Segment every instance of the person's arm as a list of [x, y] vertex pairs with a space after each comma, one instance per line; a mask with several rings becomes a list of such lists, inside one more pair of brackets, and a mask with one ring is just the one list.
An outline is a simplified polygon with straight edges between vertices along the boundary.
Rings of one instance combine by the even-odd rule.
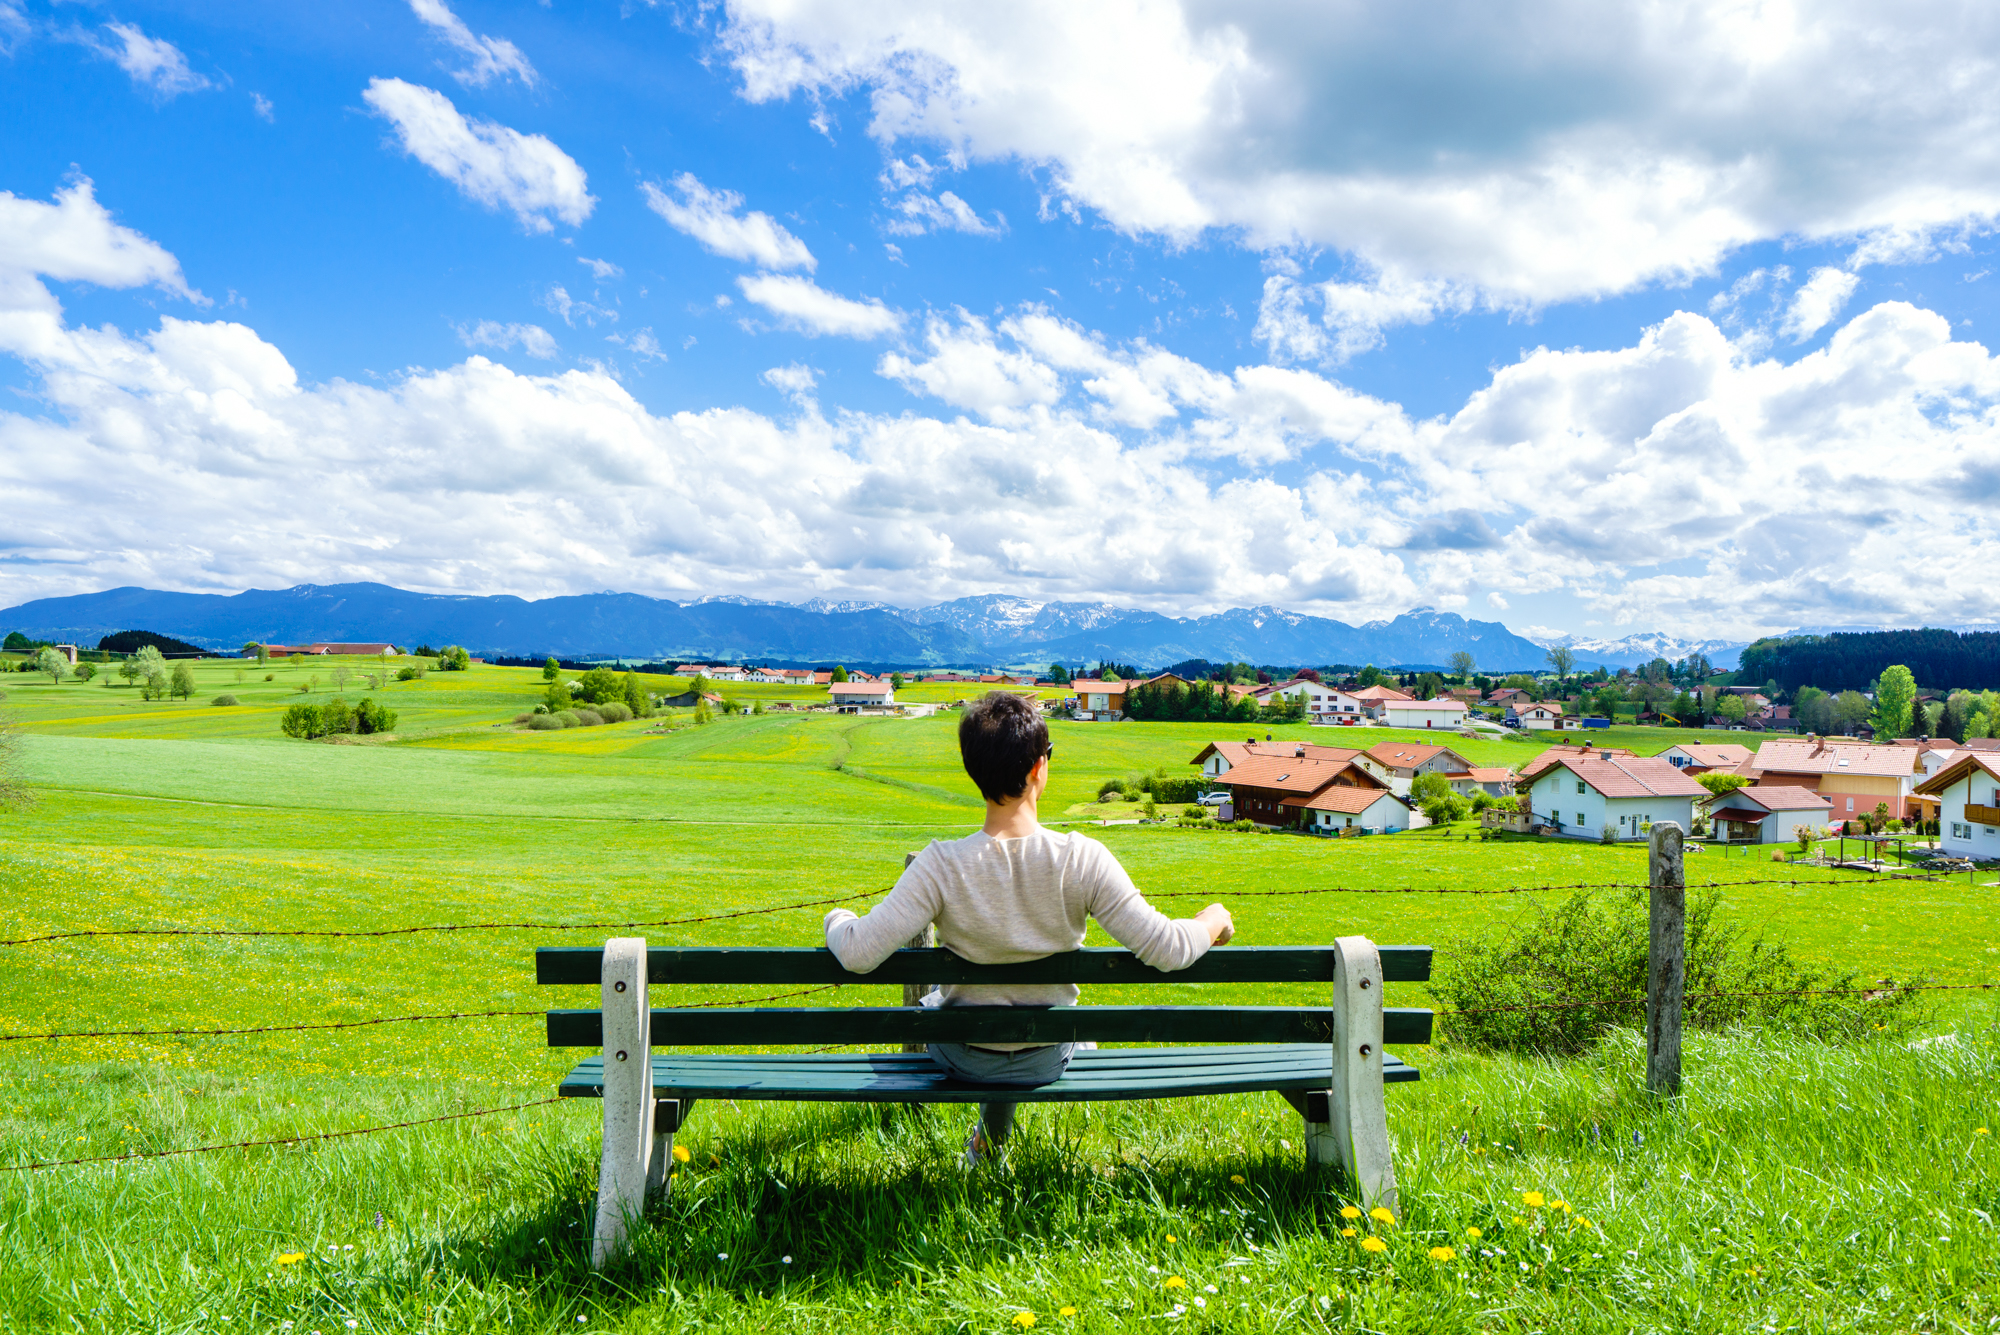
[[1132, 951], [1145, 964], [1164, 971], [1185, 969], [1201, 957], [1213, 945], [1226, 942], [1233, 934], [1233, 924], [1226, 909], [1212, 904], [1190, 919], [1172, 919], [1149, 904], [1108, 849], [1092, 840], [1080, 840], [1078, 874], [1090, 881], [1088, 900], [1091, 914], [1111, 936]]
[[864, 917], [844, 908], [831, 909], [824, 918], [825, 942], [845, 969], [857, 973], [869, 973], [933, 921], [941, 906], [941, 896], [926, 856], [921, 853], [904, 872], [888, 896]]

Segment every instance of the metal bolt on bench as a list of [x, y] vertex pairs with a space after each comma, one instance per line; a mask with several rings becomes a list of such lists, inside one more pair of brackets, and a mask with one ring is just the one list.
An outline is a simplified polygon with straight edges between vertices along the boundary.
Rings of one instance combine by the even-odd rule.
[[[975, 1104], [993, 1098], [994, 1089], [950, 1080], [920, 1050], [929, 1042], [1040, 1043], [1082, 1041], [1213, 1045], [1079, 1051], [1062, 1078], [1046, 1086], [1005, 1091], [1010, 1102], [1066, 1102], [1180, 1097], [1271, 1090], [1303, 1115], [1308, 1162], [1342, 1168], [1366, 1204], [1398, 1208], [1384, 1097], [1385, 1084], [1418, 1080], [1418, 1071], [1384, 1052], [1384, 1045], [1429, 1043], [1434, 1015], [1429, 1009], [1383, 1007], [1383, 983], [1428, 980], [1432, 948], [1377, 945], [1353, 935], [1328, 947], [1216, 948], [1185, 970], [1161, 973], [1122, 949], [1084, 949], [1019, 964], [979, 966], [942, 949], [902, 949], [868, 975], [848, 973], [826, 949], [648, 949], [643, 938], [613, 938], [601, 948], [546, 948], [536, 951], [537, 983], [599, 986], [602, 1009], [547, 1012], [548, 1046], [602, 1048], [564, 1077], [560, 1095], [604, 1099], [604, 1132], [592, 1264], [599, 1267], [619, 1250], [648, 1193], [666, 1188], [674, 1135], [699, 1099]], [[1327, 1006], [795, 1007], [650, 1009], [649, 984], [1000, 984], [1071, 983], [1100, 985], [1303, 982], [1332, 984]], [[654, 1052], [653, 1034], [672, 1047], [869, 1044], [893, 1050], [850, 1054]]]

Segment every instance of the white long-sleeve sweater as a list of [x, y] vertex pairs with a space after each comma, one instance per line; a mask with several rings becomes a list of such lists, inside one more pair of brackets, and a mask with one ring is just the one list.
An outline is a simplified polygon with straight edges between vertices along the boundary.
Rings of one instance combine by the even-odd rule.
[[[1090, 917], [1146, 964], [1169, 971], [1187, 968], [1212, 944], [1206, 925], [1191, 919], [1171, 919], [1148, 904], [1118, 861], [1102, 844], [1083, 835], [1038, 829], [1034, 834], [1001, 840], [980, 832], [960, 840], [933, 842], [914, 858], [888, 896], [863, 918], [839, 907], [825, 915], [826, 943], [846, 969], [869, 973], [929, 924], [936, 923], [939, 945], [974, 963], [1019, 963], [1081, 948]], [[943, 988], [944, 1005], [1072, 1005], [1079, 995], [1075, 984], [1035, 984], [1011, 986], [968, 985]], [[992, 1044], [999, 1049], [1032, 1045]]]

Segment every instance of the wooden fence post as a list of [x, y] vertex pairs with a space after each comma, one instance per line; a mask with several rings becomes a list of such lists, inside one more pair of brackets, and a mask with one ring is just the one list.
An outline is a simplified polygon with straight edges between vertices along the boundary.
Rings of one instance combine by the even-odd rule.
[[1685, 888], [1683, 832], [1676, 822], [1655, 822], [1651, 828], [1649, 852], [1649, 893], [1650, 927], [1647, 1003], [1647, 1086], [1652, 1093], [1671, 1096], [1681, 1092], [1681, 1044], [1685, 974]]
[[[903, 1006], [908, 1007], [921, 1006], [923, 997], [931, 991], [935, 985], [906, 982], [903, 986]], [[927, 924], [924, 930], [905, 943], [905, 948], [919, 949], [930, 948], [936, 946], [935, 927]], [[927, 1045], [922, 1043], [905, 1043], [902, 1048], [903, 1053], [922, 1053], [927, 1051]], [[908, 867], [915, 858], [916, 853], [906, 853], [904, 867]]]

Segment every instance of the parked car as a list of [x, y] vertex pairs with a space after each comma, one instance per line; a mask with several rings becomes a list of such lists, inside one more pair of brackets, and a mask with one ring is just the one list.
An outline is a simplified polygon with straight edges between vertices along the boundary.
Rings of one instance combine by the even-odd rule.
[[1230, 802], [1232, 795], [1228, 790], [1218, 790], [1199, 794], [1196, 798], [1197, 804], [1208, 806], [1218, 806]]

